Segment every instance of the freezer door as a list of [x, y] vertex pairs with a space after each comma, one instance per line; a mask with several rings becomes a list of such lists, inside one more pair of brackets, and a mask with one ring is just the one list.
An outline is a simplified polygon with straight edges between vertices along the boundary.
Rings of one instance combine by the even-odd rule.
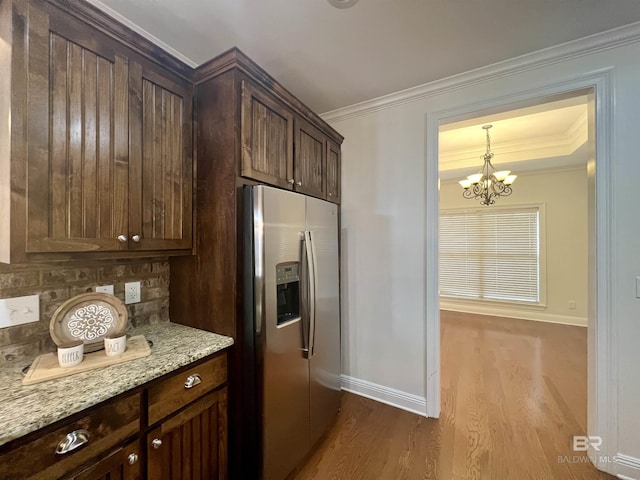
[[313, 255], [313, 262], [315, 274], [315, 319], [311, 342], [312, 350], [310, 357], [310, 393], [311, 445], [315, 444], [320, 437], [330, 428], [340, 407], [340, 385], [341, 363], [340, 334], [339, 285], [338, 252], [338, 220], [337, 205], [307, 197], [306, 202], [306, 228], [310, 233]]
[[[282, 303], [291, 301], [290, 292], [281, 291], [284, 281], [290, 289], [296, 274], [287, 268], [292, 265], [302, 265], [302, 255], [305, 220], [305, 200], [303, 196], [280, 190], [261, 186], [254, 189], [254, 239], [256, 255], [255, 265], [257, 302], [256, 309], [256, 326], [258, 339], [264, 335], [263, 376], [263, 433], [262, 478], [266, 480], [282, 480], [297, 466], [309, 450], [309, 377], [308, 362], [303, 351], [303, 321], [299, 318], [283, 316]], [[278, 326], [278, 304], [282, 307]], [[278, 291], [278, 282], [282, 287]]]

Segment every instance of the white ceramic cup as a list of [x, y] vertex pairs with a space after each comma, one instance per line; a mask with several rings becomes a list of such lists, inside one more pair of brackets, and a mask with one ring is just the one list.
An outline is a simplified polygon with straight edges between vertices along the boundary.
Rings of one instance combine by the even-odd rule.
[[108, 336], [104, 337], [105, 352], [107, 356], [118, 356], [122, 355], [125, 351], [126, 347], [126, 334], [118, 335], [116, 336]]
[[83, 341], [78, 341], [76, 342], [70, 343], [59, 346], [57, 352], [59, 365], [63, 368], [71, 367], [79, 364], [83, 361], [84, 345]]

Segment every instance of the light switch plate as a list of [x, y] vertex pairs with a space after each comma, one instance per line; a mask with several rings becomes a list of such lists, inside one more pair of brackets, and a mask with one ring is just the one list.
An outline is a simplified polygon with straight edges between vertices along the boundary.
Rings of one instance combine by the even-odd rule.
[[28, 323], [39, 321], [39, 294], [27, 296], [1, 299], [0, 300], [0, 328], [8, 327]]
[[140, 290], [141, 288], [141, 284], [140, 280], [135, 282], [129, 282], [125, 283], [125, 304], [129, 304], [136, 303], [140, 302], [141, 298]]
[[95, 292], [101, 293], [105, 293], [113, 295], [114, 293], [114, 286], [112, 285], [105, 285], [101, 286], [96, 286], [95, 288]]

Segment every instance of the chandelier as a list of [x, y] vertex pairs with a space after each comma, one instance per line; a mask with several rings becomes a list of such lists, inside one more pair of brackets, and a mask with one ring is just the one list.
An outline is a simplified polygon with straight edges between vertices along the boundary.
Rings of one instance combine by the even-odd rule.
[[518, 175], [512, 175], [509, 170], [496, 171], [490, 160], [495, 156], [490, 150], [490, 139], [489, 130], [493, 125], [485, 125], [482, 127], [486, 132], [486, 152], [481, 158], [484, 162], [483, 166], [479, 173], [467, 176], [467, 178], [458, 182], [463, 188], [463, 197], [469, 199], [479, 199], [481, 204], [489, 206], [495, 203], [495, 199], [502, 196], [509, 196], [512, 192], [511, 184], [515, 181]]

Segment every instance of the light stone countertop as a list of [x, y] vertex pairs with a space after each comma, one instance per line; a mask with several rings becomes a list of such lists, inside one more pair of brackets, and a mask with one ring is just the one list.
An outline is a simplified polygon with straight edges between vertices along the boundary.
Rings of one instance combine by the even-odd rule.
[[131, 336], [142, 334], [153, 342], [152, 353], [146, 357], [28, 386], [22, 386], [22, 368], [31, 363], [27, 361], [12, 366], [0, 368], [0, 445], [30, 433], [80, 411], [86, 409], [232, 345], [233, 338], [168, 322], [139, 327], [126, 333]]

